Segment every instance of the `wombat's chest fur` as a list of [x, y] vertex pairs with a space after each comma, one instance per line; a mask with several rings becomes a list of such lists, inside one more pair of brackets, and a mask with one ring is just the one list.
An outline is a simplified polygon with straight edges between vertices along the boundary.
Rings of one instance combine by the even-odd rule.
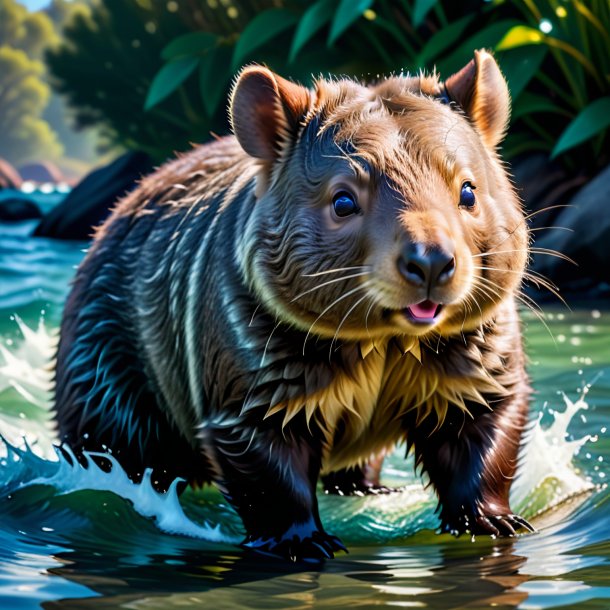
[[[194, 484], [214, 480], [243, 519], [247, 546], [293, 558], [326, 558], [343, 545], [321, 527], [315, 492], [319, 475], [346, 470], [350, 488], [366, 492], [361, 471], [369, 458], [405, 440], [437, 489], [444, 529], [509, 534], [525, 523], [509, 511], [508, 494], [527, 411], [528, 391], [514, 297], [527, 255], [527, 236], [520, 207], [493, 150], [502, 135], [507, 116], [506, 86], [490, 55], [482, 54], [443, 86], [435, 79], [391, 79], [371, 89], [349, 82], [336, 85], [320, 82], [316, 95], [261, 68], [246, 69], [231, 100], [235, 135], [199, 148], [162, 167], [122, 201], [100, 230], [78, 273], [65, 310], [57, 361], [56, 409], [61, 438], [77, 452], [110, 450], [133, 478], [152, 467], [155, 484], [164, 490], [177, 475]], [[450, 92], [470, 119], [446, 106]], [[480, 115], [485, 105], [494, 105], [494, 115]], [[489, 96], [498, 87], [498, 104]]]

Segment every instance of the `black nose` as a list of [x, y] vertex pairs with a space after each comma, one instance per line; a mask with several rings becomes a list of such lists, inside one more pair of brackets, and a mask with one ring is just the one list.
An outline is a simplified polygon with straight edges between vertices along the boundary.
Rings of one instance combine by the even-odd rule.
[[432, 287], [448, 283], [455, 271], [455, 261], [454, 252], [437, 246], [429, 248], [420, 243], [410, 243], [404, 249], [398, 263], [399, 270], [406, 280], [415, 285]]

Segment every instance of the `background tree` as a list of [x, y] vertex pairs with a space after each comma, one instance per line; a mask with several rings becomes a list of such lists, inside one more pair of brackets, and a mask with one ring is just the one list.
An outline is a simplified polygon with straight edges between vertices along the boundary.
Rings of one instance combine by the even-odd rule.
[[[224, 130], [226, 125], [224, 109], [218, 108], [212, 113], [207, 113], [196, 81], [183, 82], [171, 100], [148, 111], [144, 110], [148, 91], [155, 76], [163, 64], [162, 51], [173, 39], [195, 28], [211, 32], [220, 32], [226, 39], [227, 50], [237, 38], [238, 32], [257, 12], [273, 5], [272, 0], [245, 3], [238, 8], [216, 1], [217, 10], [210, 8], [215, 2], [151, 0], [139, 2], [132, 0], [108, 0], [92, 6], [91, 15], [78, 15], [67, 24], [63, 32], [64, 40], [60, 47], [49, 52], [47, 58], [57, 91], [66, 96], [75, 111], [79, 127], [98, 126], [106, 141], [115, 146], [143, 150], [161, 162], [174, 151], [187, 149], [191, 143], [208, 139], [210, 131]], [[214, 76], [223, 80], [228, 88], [231, 76], [225, 68]]]
[[[64, 154], [60, 163], [62, 170], [68, 175], [78, 176], [88, 171], [91, 165], [99, 163], [101, 154], [107, 153], [105, 145], [96, 127], [82, 128], [78, 125], [73, 108], [71, 108], [66, 98], [53, 89], [49, 101], [43, 113], [43, 117], [57, 134], [64, 148]], [[53, 23], [58, 41], [61, 40], [63, 28], [79, 15], [85, 17], [90, 14], [89, 0], [54, 0], [44, 9], [44, 13]], [[49, 81], [48, 68], [45, 80]], [[47, 48], [56, 48], [56, 43]]]
[[[62, 145], [49, 125], [41, 116], [50, 97], [50, 89], [43, 79], [45, 69], [43, 63], [28, 56], [25, 51], [2, 43], [0, 50], [0, 157], [4, 157], [14, 164], [43, 159], [48, 160], [57, 159], [63, 152]], [[24, 34], [16, 41], [20, 44], [27, 40], [42, 49], [42, 38], [38, 38], [38, 34], [45, 35], [48, 31], [45, 25], [41, 30], [36, 26], [31, 28], [23, 26]], [[4, 31], [6, 25], [5, 16], [11, 17], [14, 30], [5, 31], [1, 33], [12, 35], [22, 29], [17, 14], [6, 10], [8, 4], [7, 0], [2, 0], [2, 12], [0, 12], [0, 22]], [[38, 24], [46, 22], [37, 20]]]
[[452, 73], [472, 58], [473, 49], [484, 47], [494, 49], [509, 83], [513, 100], [513, 124], [503, 148], [506, 158], [538, 151], [557, 157], [570, 172], [585, 167], [592, 174], [607, 163], [610, 120], [610, 6], [606, 0], [513, 0], [467, 0], [458, 3], [447, 0], [268, 0], [241, 2], [235, 0], [109, 0], [94, 6], [89, 19], [74, 19], [65, 31], [65, 42], [48, 57], [58, 90], [67, 95], [81, 125], [100, 124], [107, 138], [120, 146], [145, 150], [161, 161], [174, 151], [209, 138], [209, 132], [226, 132], [226, 94], [234, 74], [242, 65], [255, 60], [308, 85], [312, 75], [328, 72], [370, 79], [384, 73], [437, 68], [442, 77]]
[[59, 44], [61, 28], [78, 14], [87, 14], [88, 8], [84, 2], [61, 0], [53, 0], [45, 10], [32, 13], [15, 0], [0, 0], [0, 135], [0, 157], [4, 157], [17, 165], [29, 161], [57, 161], [70, 174], [80, 174], [88, 168], [87, 162], [95, 161], [96, 133], [76, 133], [72, 127], [75, 122], [71, 111], [60, 95], [52, 91], [48, 83], [48, 72], [43, 59], [47, 50]]

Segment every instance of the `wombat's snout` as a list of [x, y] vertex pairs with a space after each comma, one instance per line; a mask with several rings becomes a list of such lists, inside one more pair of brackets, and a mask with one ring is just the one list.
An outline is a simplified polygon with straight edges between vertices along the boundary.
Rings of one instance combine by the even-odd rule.
[[446, 285], [454, 275], [456, 266], [455, 255], [455, 247], [452, 241], [444, 240], [443, 244], [428, 245], [418, 242], [405, 244], [397, 261], [398, 270], [408, 283], [417, 287], [426, 287], [430, 290], [437, 286]]

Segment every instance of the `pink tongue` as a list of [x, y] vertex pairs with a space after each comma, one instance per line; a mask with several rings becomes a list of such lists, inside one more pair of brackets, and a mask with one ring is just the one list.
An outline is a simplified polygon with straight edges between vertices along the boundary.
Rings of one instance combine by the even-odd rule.
[[409, 309], [414, 317], [419, 318], [433, 318], [437, 310], [438, 305], [430, 300], [426, 300], [418, 304], [409, 306]]

